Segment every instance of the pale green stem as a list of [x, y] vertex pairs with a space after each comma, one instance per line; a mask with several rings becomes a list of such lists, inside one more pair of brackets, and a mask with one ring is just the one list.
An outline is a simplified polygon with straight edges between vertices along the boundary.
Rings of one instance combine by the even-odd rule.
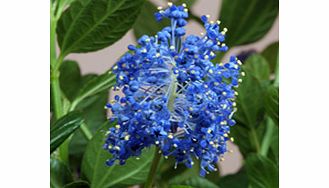
[[267, 118], [266, 130], [262, 143], [260, 151], [260, 154], [264, 156], [267, 156], [268, 151], [270, 147], [272, 139], [274, 128], [275, 125], [274, 124], [273, 120], [271, 118]]
[[152, 188], [152, 187], [158, 166], [161, 158], [161, 154], [158, 152], [160, 151], [158, 147], [156, 147], [154, 154], [154, 156], [148, 176], [146, 182], [144, 186], [144, 188]]

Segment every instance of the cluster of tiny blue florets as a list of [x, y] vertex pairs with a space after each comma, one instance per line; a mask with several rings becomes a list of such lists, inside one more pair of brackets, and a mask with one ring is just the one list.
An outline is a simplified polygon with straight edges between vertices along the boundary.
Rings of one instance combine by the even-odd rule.
[[206, 32], [202, 36], [190, 35], [183, 39], [188, 12], [185, 5], [179, 6], [169, 4], [168, 8], [154, 14], [158, 21], [168, 17], [171, 21], [171, 26], [163, 28], [156, 36], [142, 36], [138, 41], [138, 46], [128, 45], [129, 52], [124, 55], [113, 68], [113, 72], [116, 76], [117, 80], [114, 90], [123, 92], [123, 97], [116, 96], [107, 106], [113, 114], [111, 121], [117, 121], [117, 125], [109, 129], [104, 148], [110, 152], [113, 157], [107, 161], [107, 165], [113, 165], [117, 159], [122, 165], [130, 156], [139, 156], [144, 148], [156, 145], [164, 157], [173, 156], [178, 163], [183, 163], [188, 167], [192, 167], [194, 158], [199, 159], [201, 166], [200, 175], [204, 176], [207, 172], [216, 170], [215, 165], [219, 158], [228, 150], [226, 144], [231, 126], [235, 124], [232, 116], [236, 109], [234, 100], [237, 94], [234, 89], [241, 80], [239, 78], [241, 62], [235, 57], [231, 57], [229, 62], [224, 64], [215, 64], [210, 61], [216, 57], [215, 53], [228, 51], [228, 47], [224, 44], [226, 29], [220, 30], [219, 22], [208, 21], [209, 16], [201, 16]]

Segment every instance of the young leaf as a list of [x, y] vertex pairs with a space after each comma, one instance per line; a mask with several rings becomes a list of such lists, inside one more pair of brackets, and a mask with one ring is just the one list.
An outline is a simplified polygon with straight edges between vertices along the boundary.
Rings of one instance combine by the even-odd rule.
[[268, 1], [260, 0], [223, 0], [222, 2], [220, 14], [219, 18], [222, 22], [222, 27], [226, 27], [230, 30], [227, 32], [226, 43], [230, 46], [234, 46], [246, 44], [251, 43], [258, 40], [264, 36], [271, 28], [278, 14], [279, 4], [279, 0], [266, 0]]
[[98, 50], [106, 47], [112, 44], [121, 38], [132, 26], [142, 6], [144, 0], [96, 0], [98, 1], [90, 0], [75, 0], [65, 11], [62, 15], [58, 23], [57, 32], [59, 45], [64, 56], [70, 53], [90, 52]]
[[274, 72], [276, 67], [276, 65], [278, 61], [279, 46], [279, 42], [276, 42], [272, 44], [267, 47], [261, 54], [268, 62], [269, 63], [271, 72]]
[[85, 175], [91, 183], [91, 188], [116, 187], [125, 186], [139, 184], [145, 182], [153, 156], [154, 149], [145, 149], [139, 159], [131, 158], [127, 160], [125, 165], [120, 165], [116, 164], [110, 167], [106, 166], [106, 160], [110, 158], [111, 156], [107, 151], [103, 149], [103, 145], [105, 140], [105, 134], [108, 129], [111, 125], [108, 123], [102, 126], [102, 127], [88, 144], [86, 151], [83, 158], [82, 166], [82, 170]]
[[50, 187], [53, 188], [62, 188], [64, 185], [73, 181], [73, 177], [72, 177], [69, 169], [67, 165], [61, 161], [57, 159], [51, 157], [50, 160]]
[[170, 23], [168, 19], [165, 19], [160, 22], [157, 22], [154, 16], [154, 13], [158, 11], [155, 5], [152, 3], [148, 1], [147, 0], [144, 4], [141, 12], [133, 27], [134, 34], [136, 38], [137, 39], [144, 35], [154, 35], [165, 27], [170, 25]]
[[68, 114], [57, 120], [51, 128], [50, 133], [51, 140], [50, 141], [50, 154], [67, 139], [81, 124], [83, 121], [83, 120], [80, 113], [76, 112], [72, 112]]
[[244, 69], [246, 76], [242, 78], [242, 82], [237, 90], [238, 94], [237, 99], [237, 111], [235, 114], [235, 119], [242, 123], [248, 127], [253, 128], [257, 127], [263, 118], [264, 116], [263, 109], [264, 105], [263, 98], [263, 91], [260, 82], [248, 69]]
[[60, 85], [61, 89], [67, 98], [71, 101], [73, 101], [79, 90], [81, 82], [80, 68], [76, 61], [66, 60], [68, 61], [64, 61], [60, 68], [60, 72], [61, 72], [59, 79], [60, 81]]
[[75, 100], [73, 101], [72, 106], [76, 107], [80, 102], [86, 98], [97, 94], [107, 90], [114, 85], [115, 81], [115, 75], [109, 71], [110, 72], [105, 72], [105, 73], [99, 76], [93, 78], [84, 84], [77, 96]]
[[251, 156], [250, 154], [246, 160], [246, 168], [249, 181], [250, 185], [254, 188], [278, 188], [279, 186], [278, 168], [277, 167], [273, 162], [265, 157], [259, 155], [253, 154]]
[[277, 125], [279, 125], [279, 88], [274, 86], [269, 86], [266, 92], [265, 101], [265, 107], [266, 111], [268, 114], [272, 119], [275, 123]]
[[270, 70], [269, 65], [265, 58], [258, 54], [254, 54], [247, 59], [244, 66], [245, 70], [248, 70], [249, 74], [250, 73], [260, 81], [265, 81], [269, 80], [270, 74]]

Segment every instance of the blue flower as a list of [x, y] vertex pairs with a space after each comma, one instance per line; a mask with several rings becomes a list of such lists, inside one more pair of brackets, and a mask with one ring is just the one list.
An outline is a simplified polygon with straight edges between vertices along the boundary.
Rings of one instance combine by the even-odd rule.
[[144, 148], [156, 145], [164, 157], [175, 156], [176, 164], [183, 163], [188, 167], [192, 167], [194, 158], [199, 159], [201, 166], [200, 176], [204, 176], [209, 171], [216, 171], [215, 165], [218, 160], [227, 150], [226, 143], [229, 139], [230, 127], [236, 124], [231, 115], [236, 111], [234, 102], [237, 94], [234, 89], [239, 85], [240, 66], [241, 62], [235, 57], [231, 57], [228, 63], [216, 63], [212, 62], [218, 52], [224, 52], [228, 50], [224, 42], [227, 29], [220, 30], [219, 22], [209, 21], [209, 16], [201, 16], [206, 32], [201, 36], [192, 35], [184, 37], [186, 32], [184, 27], [187, 23], [188, 11], [184, 4], [180, 6], [169, 4], [168, 8], [154, 14], [158, 22], [168, 17], [171, 21], [171, 26], [165, 27], [154, 36], [145, 35], [140, 38], [137, 46], [129, 45], [127, 53], [119, 60], [113, 68], [113, 72], [116, 76], [117, 81], [114, 90], [123, 92], [123, 97], [116, 96], [107, 106], [113, 114], [111, 121], [116, 121], [117, 125], [109, 129], [104, 148], [114, 156], [106, 162], [112, 166], [117, 160], [122, 165], [129, 157], [139, 156]]

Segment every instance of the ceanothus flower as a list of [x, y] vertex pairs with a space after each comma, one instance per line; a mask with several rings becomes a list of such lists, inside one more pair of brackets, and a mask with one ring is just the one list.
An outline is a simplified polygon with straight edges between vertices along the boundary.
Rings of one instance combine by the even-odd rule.
[[228, 63], [213, 63], [212, 61], [216, 56], [216, 52], [225, 52], [229, 48], [224, 44], [226, 29], [220, 30], [220, 22], [209, 21], [209, 16], [201, 16], [205, 29], [205, 34], [201, 36], [191, 35], [185, 37], [185, 27], [187, 23], [188, 11], [185, 4], [178, 7], [169, 2], [169, 7], [164, 10], [159, 6], [159, 12], [155, 13], [156, 20], [160, 21], [166, 18], [171, 19], [171, 26], [165, 27], [154, 36], [143, 35], [138, 41], [138, 45], [128, 45], [129, 50], [116, 64], [113, 68], [113, 72], [116, 76], [117, 81], [114, 90], [123, 92], [123, 97], [116, 96], [106, 107], [110, 109], [113, 115], [110, 121], [116, 121], [117, 125], [109, 129], [104, 147], [113, 157], [106, 162], [109, 166], [113, 165], [117, 160], [122, 166], [129, 157], [139, 156], [144, 148], [156, 145], [164, 157], [173, 156], [176, 160], [176, 164], [183, 163], [188, 167], [192, 167], [194, 158], [199, 159], [201, 165], [200, 175], [204, 176], [209, 171], [216, 171], [215, 164], [228, 149], [226, 143], [229, 139], [230, 127], [236, 124], [231, 115], [236, 111], [234, 100], [237, 93], [234, 88], [238, 87], [241, 62], [235, 57], [231, 57]]

